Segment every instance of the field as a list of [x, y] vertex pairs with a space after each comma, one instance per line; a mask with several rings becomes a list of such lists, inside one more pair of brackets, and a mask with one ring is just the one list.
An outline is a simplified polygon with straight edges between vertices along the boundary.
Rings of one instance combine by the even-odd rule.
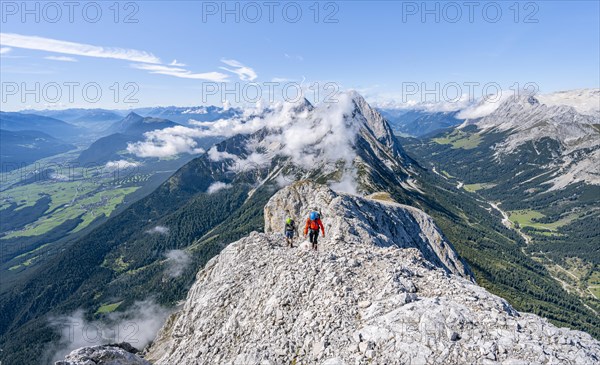
[[492, 183], [476, 183], [474, 184], [466, 184], [462, 187], [467, 191], [471, 192], [475, 192], [479, 190], [486, 189], [496, 186]]
[[600, 271], [596, 271], [592, 272], [587, 281], [588, 287], [591, 293], [598, 299], [600, 299]]
[[479, 134], [472, 133], [467, 133], [457, 129], [452, 132], [444, 137], [434, 138], [433, 141], [439, 144], [451, 144], [453, 149], [473, 149], [477, 147], [481, 142], [481, 138]]
[[50, 196], [51, 202], [48, 208], [40, 218], [34, 222], [7, 234], [4, 238], [43, 235], [66, 221], [79, 217], [83, 220], [74, 231], [83, 229], [96, 218], [102, 216], [109, 216], [116, 207], [123, 202], [126, 196], [136, 191], [139, 187], [110, 188], [98, 183], [87, 181], [41, 181], [17, 187], [3, 191], [1, 196], [3, 201], [2, 208], [6, 208], [11, 204], [7, 202], [14, 202], [18, 204], [17, 211], [26, 207], [34, 205], [37, 200], [44, 196]]
[[[567, 224], [577, 217], [577, 215], [570, 215], [566, 217], [551, 223], [544, 223], [536, 222], [536, 219], [544, 218], [545, 215], [537, 211], [529, 209], [524, 210], [508, 211], [509, 218], [512, 222], [517, 224], [521, 227], [528, 227], [543, 231], [556, 231], [558, 228]], [[540, 234], [544, 234], [541, 231]]]
[[118, 302], [116, 303], [106, 304], [101, 306], [95, 313], [98, 314], [103, 314], [110, 313], [116, 310], [122, 302]]

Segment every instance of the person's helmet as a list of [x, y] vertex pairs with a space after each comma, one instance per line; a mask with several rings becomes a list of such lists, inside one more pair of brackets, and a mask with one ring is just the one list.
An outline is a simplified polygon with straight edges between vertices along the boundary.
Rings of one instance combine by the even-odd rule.
[[313, 212], [310, 213], [310, 218], [311, 220], [315, 220], [317, 219], [319, 215], [318, 213], [313, 211]]
[[291, 224], [292, 220], [292, 219], [288, 217], [286, 220], [286, 224]]

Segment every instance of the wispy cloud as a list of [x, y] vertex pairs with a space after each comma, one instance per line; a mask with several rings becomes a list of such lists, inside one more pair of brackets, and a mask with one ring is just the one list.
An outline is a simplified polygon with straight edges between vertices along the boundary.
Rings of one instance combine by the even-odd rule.
[[221, 182], [214, 182], [208, 187], [207, 192], [208, 194], [212, 194], [221, 190], [230, 188], [231, 186], [232, 185]]
[[185, 251], [181, 250], [172, 250], [165, 253], [166, 259], [167, 257], [166, 264], [167, 264], [166, 273], [169, 277], [179, 277], [188, 267], [191, 263], [192, 259], [189, 253]]
[[298, 61], [302, 61], [305, 59], [300, 55], [291, 56], [290, 54], [287, 53], [284, 53], [284, 57], [288, 59], [294, 59]]
[[146, 231], [146, 233], [153, 234], [157, 234], [168, 235], [170, 230], [168, 227], [158, 225], [149, 230]]
[[132, 49], [119, 48], [98, 46], [35, 36], [31, 36], [9, 33], [0, 33], [0, 45], [5, 46], [65, 54], [101, 58], [118, 59], [139, 62], [157, 64], [161, 63], [160, 59], [149, 52]]
[[228, 75], [218, 72], [194, 73], [190, 71], [180, 67], [175, 67], [163, 65], [149, 64], [132, 64], [133, 69], [134, 68], [148, 71], [153, 74], [159, 74], [177, 77], [182, 78], [204, 80], [218, 82], [222, 82], [227, 80]]
[[294, 81], [291, 79], [279, 77], [275, 77], [271, 79], [271, 82], [276, 82], [281, 83]]
[[44, 59], [56, 61], [69, 62], [77, 62], [79, 61], [75, 58], [66, 56], [45, 56]]
[[186, 65], [186, 64], [178, 62], [177, 61], [175, 58], [169, 65], [170, 66], [185, 67]]
[[239, 61], [226, 59], [223, 59], [220, 61], [233, 68], [232, 69], [225, 67], [219, 67], [222, 69], [238, 75], [241, 81], [253, 81], [258, 77], [255, 71], [251, 68], [242, 64]]
[[[146, 71], [152, 74], [161, 74], [181, 78], [219, 82], [227, 81], [229, 75], [219, 72], [196, 73], [184, 68], [185, 64], [174, 60], [168, 65], [162, 63], [158, 57], [149, 52], [133, 49], [106, 47], [72, 42], [48, 38], [10, 33], [0, 33], [1, 54], [5, 54], [11, 51], [10, 47], [42, 51], [67, 55], [71, 55], [100, 58], [118, 59], [134, 62], [131, 67]], [[234, 60], [223, 60], [223, 62], [234, 68], [225, 70], [236, 74], [243, 80], [253, 80], [257, 77], [255, 71]], [[67, 62], [77, 62], [76, 58], [65, 56], [46, 56], [44, 59]]]

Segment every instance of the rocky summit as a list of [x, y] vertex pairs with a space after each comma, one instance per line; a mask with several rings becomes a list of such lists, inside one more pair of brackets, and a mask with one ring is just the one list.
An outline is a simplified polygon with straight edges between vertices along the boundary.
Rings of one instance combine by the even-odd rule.
[[[385, 193], [362, 197], [337, 193], [325, 186], [307, 182], [299, 182], [286, 187], [274, 195], [264, 209], [265, 233], [254, 233], [228, 246], [199, 272], [182, 309], [171, 316], [144, 355], [146, 361], [159, 365], [226, 364], [507, 364], [594, 364], [600, 362], [600, 343], [586, 333], [557, 327], [535, 315], [517, 312], [503, 299], [489, 293], [475, 283], [469, 269], [428, 215], [415, 208], [395, 203]], [[320, 239], [318, 251], [311, 251], [302, 237], [298, 239], [294, 248], [286, 248], [283, 237], [283, 222], [286, 216], [294, 217], [302, 230], [305, 217], [314, 209], [320, 210], [326, 231], [325, 237]], [[72, 353], [69, 364], [92, 364], [76, 361]], [[109, 364], [138, 364], [124, 361]]]

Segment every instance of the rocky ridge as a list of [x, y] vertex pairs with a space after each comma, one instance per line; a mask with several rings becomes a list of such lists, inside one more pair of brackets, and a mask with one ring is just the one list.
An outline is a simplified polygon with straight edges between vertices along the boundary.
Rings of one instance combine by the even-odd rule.
[[[586, 333], [556, 327], [540, 317], [515, 311], [505, 300], [491, 294], [473, 282], [467, 268], [427, 216], [418, 210], [390, 202], [335, 193], [325, 186], [302, 182], [288, 187], [276, 194], [265, 208], [265, 233], [254, 233], [230, 245], [199, 272], [183, 309], [172, 317], [161, 331], [145, 357], [155, 364], [275, 364], [286, 363], [311, 364], [437, 364], [441, 363], [538, 364], [591, 364], [600, 362], [600, 343]], [[280, 223], [286, 212], [300, 218], [313, 208], [321, 209], [328, 233], [316, 253], [301, 248], [289, 249], [283, 246]]]

